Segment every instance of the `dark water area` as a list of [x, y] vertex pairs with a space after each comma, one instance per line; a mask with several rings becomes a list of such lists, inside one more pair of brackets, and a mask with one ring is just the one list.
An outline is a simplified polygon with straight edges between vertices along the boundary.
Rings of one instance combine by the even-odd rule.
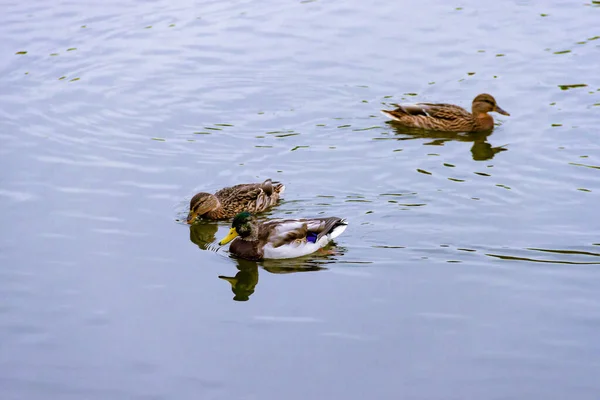
[[[600, 3], [595, 1], [425, 2], [296, 1], [292, 2], [205, 1], [51, 2], [1, 2], [0, 35], [0, 399], [495, 399], [597, 399], [600, 392], [600, 220], [597, 215], [600, 189], [600, 73]], [[188, 203], [194, 193], [269, 178], [284, 182], [287, 188], [280, 205], [265, 215], [272, 217], [340, 216], [351, 224], [327, 254], [257, 263], [234, 259], [217, 241], [229, 230], [228, 222], [185, 225]], [[497, 125], [492, 134], [444, 134], [403, 129], [389, 123], [379, 110], [401, 102], [447, 102], [469, 107], [475, 94], [489, 92], [511, 116], [494, 115]]]

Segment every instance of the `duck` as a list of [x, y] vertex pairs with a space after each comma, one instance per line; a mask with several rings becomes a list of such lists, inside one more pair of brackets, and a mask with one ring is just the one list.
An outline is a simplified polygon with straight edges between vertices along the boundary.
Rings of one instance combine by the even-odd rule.
[[254, 261], [258, 261], [266, 259], [286, 259], [299, 257], [313, 253], [322, 248], [345, 231], [348, 224], [346, 220], [338, 217], [289, 219], [279, 219], [262, 222], [257, 221], [256, 217], [245, 210], [235, 216], [228, 234], [218, 243], [220, 247], [230, 242], [229, 252], [238, 257]]
[[489, 94], [483, 93], [476, 96], [472, 103], [472, 113], [457, 105], [442, 103], [423, 103], [399, 105], [395, 110], [381, 110], [382, 113], [393, 120], [407, 127], [420, 128], [424, 129], [451, 132], [476, 132], [493, 130], [494, 125], [494, 121], [492, 116], [487, 113], [492, 112], [496, 112], [503, 115], [510, 116], [510, 114], [501, 108], [497, 103], [493, 96]]
[[243, 211], [248, 211], [256, 213], [262, 212], [277, 204], [278, 201], [286, 186], [278, 182], [272, 182], [271, 179], [267, 179], [261, 183], [241, 184], [224, 188], [213, 194], [202, 192], [198, 193], [191, 198], [190, 203], [190, 208], [186, 223], [191, 224], [199, 218], [211, 220], [222, 220], [231, 218]]

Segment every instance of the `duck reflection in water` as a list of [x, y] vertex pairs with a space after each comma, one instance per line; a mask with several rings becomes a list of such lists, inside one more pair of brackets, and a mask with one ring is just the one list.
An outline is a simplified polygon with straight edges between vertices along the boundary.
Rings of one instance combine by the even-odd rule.
[[254, 293], [256, 285], [258, 284], [259, 276], [258, 266], [256, 262], [244, 260], [239, 260], [237, 268], [238, 270], [234, 277], [230, 277], [221, 275], [217, 277], [230, 283], [231, 289], [234, 294], [233, 301], [248, 301], [250, 296]]
[[480, 132], [467, 133], [436, 131], [427, 130], [416, 128], [410, 128], [402, 126], [391, 121], [388, 121], [387, 124], [393, 129], [395, 134], [407, 136], [398, 140], [421, 139], [433, 139], [429, 142], [424, 143], [424, 145], [434, 145], [443, 146], [445, 142], [451, 141], [466, 142], [472, 142], [471, 151], [473, 160], [478, 161], [483, 161], [492, 159], [498, 153], [509, 149], [502, 146], [494, 147], [487, 141], [489, 136], [492, 134], [492, 130]]
[[259, 280], [259, 267], [268, 272], [274, 274], [287, 274], [305, 272], [313, 272], [327, 269], [324, 265], [335, 262], [335, 256], [343, 254], [343, 249], [337, 247], [335, 251], [325, 250], [326, 257], [305, 256], [301, 258], [281, 260], [266, 260], [260, 262], [251, 261], [234, 257], [230, 257], [238, 264], [236, 266], [238, 270], [234, 277], [220, 275], [219, 278], [230, 283], [231, 289], [234, 294], [233, 301], [248, 301], [250, 297], [254, 292]]
[[215, 243], [216, 238], [216, 234], [218, 230], [219, 225], [217, 223], [213, 223], [201, 221], [201, 222], [194, 224], [190, 225], [190, 241], [197, 245], [200, 249], [205, 250], [217, 251], [218, 247]]

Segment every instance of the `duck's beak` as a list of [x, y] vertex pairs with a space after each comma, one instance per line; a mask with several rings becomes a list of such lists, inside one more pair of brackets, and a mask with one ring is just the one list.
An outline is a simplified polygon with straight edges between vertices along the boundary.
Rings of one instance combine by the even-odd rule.
[[501, 106], [496, 105], [496, 107], [494, 111], [499, 112], [497, 113], [504, 115], [509, 116], [511, 115], [500, 107]]
[[224, 238], [219, 241], [218, 245], [221, 246], [226, 244], [230, 242], [238, 236], [238, 234], [235, 228], [232, 227], [229, 232]]
[[187, 224], [192, 224], [195, 220], [197, 216], [195, 213], [191, 212], [188, 215], [187, 220]]

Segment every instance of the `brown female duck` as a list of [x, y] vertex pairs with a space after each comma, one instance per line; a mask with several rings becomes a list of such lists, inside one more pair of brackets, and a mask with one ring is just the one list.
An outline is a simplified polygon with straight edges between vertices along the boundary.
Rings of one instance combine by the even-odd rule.
[[211, 220], [218, 220], [230, 218], [243, 211], [249, 211], [255, 213], [263, 212], [277, 203], [285, 188], [283, 184], [277, 182], [273, 184], [270, 178], [261, 183], [242, 184], [222, 189], [213, 194], [201, 192], [192, 197], [190, 201], [190, 210], [187, 219], [187, 223], [191, 224], [199, 217]]
[[232, 241], [229, 251], [239, 257], [255, 261], [265, 259], [285, 259], [298, 257], [310, 254], [325, 246], [332, 240], [343, 233], [347, 226], [347, 220], [335, 217], [299, 219], [281, 219], [260, 223], [248, 212], [242, 212], [233, 219], [232, 226], [227, 236], [220, 241], [218, 245], [223, 245]]
[[488, 94], [480, 94], [472, 101], [472, 113], [459, 106], [450, 104], [438, 103], [421, 103], [406, 105], [400, 105], [394, 110], [383, 110], [380, 112], [407, 127], [419, 128], [431, 130], [459, 132], [475, 132], [492, 130], [494, 126], [494, 122], [493, 117], [487, 112], [497, 112], [503, 115], [511, 115], [498, 106], [494, 97]]

